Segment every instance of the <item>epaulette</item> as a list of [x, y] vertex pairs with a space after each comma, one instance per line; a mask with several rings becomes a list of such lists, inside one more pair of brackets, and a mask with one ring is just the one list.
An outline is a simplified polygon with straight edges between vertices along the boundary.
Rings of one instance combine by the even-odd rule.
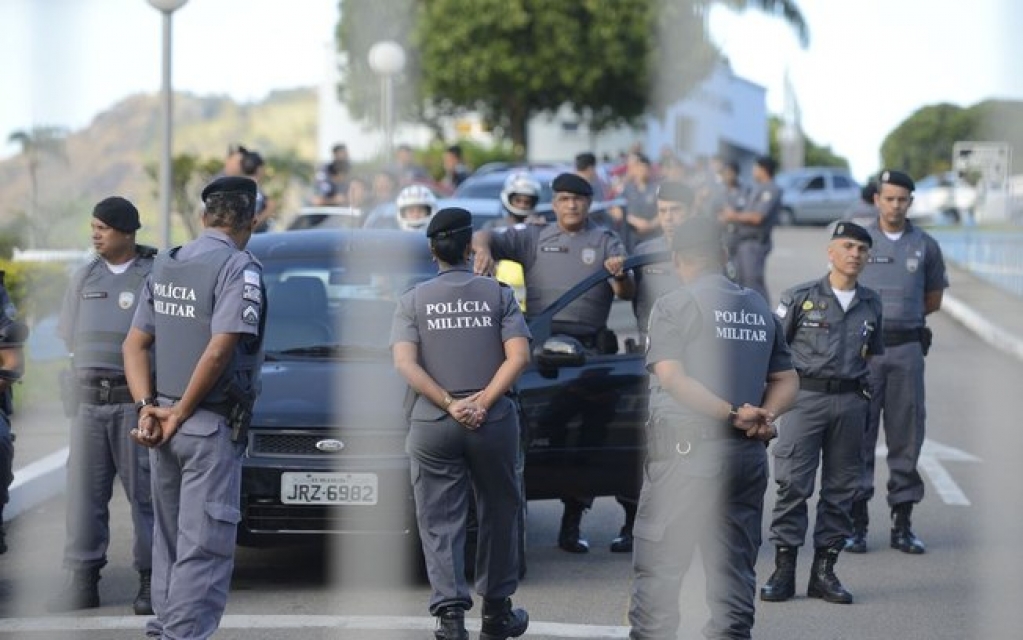
[[158, 249], [147, 245], [137, 244], [136, 249], [137, 255], [142, 258], [154, 258], [158, 253]]

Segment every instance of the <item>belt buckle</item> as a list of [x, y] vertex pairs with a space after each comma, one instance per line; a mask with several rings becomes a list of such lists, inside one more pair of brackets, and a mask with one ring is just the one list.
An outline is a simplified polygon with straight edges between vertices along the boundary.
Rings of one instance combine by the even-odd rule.
[[675, 447], [676, 453], [683, 458], [688, 456], [692, 452], [693, 448], [691, 441], [687, 440], [681, 440], [675, 443]]
[[100, 379], [99, 396], [99, 400], [104, 403], [110, 403], [111, 393], [111, 385], [109, 379]]

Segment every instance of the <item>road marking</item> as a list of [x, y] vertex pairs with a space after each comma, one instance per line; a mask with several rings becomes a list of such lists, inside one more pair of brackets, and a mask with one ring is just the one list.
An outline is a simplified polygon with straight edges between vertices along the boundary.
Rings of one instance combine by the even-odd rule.
[[[925, 439], [918, 462], [918, 468], [926, 474], [944, 503], [949, 505], [964, 506], [971, 506], [970, 501], [943, 465], [941, 461], [966, 462], [981, 462], [980, 458], [960, 449], [946, 445], [930, 439]], [[883, 445], [879, 445], [875, 451], [876, 457], [887, 458], [887, 448]]]
[[[371, 631], [434, 630], [435, 622], [433, 617], [391, 616], [265, 615], [224, 615], [220, 625], [220, 629], [338, 629]], [[92, 631], [131, 630], [144, 630], [146, 620], [137, 616], [96, 616], [92, 617], [53, 617], [0, 619], [0, 632]], [[577, 638], [599, 640], [618, 640], [627, 638], [629, 629], [625, 627], [530, 621], [528, 634], [556, 638]], [[479, 631], [479, 619], [468, 619], [465, 624], [469, 630]]]

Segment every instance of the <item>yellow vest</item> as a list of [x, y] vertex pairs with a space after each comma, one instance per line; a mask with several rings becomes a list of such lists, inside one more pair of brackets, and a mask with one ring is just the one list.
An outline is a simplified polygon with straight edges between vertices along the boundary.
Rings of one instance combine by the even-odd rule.
[[498, 262], [495, 271], [495, 277], [500, 281], [512, 287], [521, 310], [525, 312], [526, 304], [524, 274], [521, 264], [510, 260], [502, 260]]

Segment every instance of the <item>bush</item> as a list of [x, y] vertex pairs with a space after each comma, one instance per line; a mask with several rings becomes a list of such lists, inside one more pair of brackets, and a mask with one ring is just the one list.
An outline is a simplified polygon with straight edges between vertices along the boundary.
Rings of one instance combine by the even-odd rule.
[[67, 268], [64, 264], [48, 262], [16, 262], [0, 259], [0, 268], [4, 273], [4, 282], [13, 303], [18, 308], [20, 317], [29, 321], [41, 318], [59, 311], [66, 290], [69, 284], [70, 278]]

